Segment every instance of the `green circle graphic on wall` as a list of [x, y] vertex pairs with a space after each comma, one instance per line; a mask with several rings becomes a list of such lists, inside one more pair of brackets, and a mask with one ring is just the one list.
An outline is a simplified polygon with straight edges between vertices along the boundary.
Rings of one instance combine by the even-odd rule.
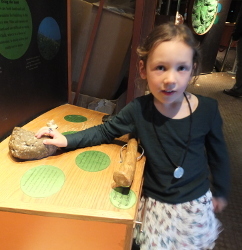
[[31, 41], [32, 35], [32, 18], [29, 7], [26, 0], [19, 0], [17, 1], [1, 1], [0, 6], [0, 52], [4, 57], [8, 59], [13, 60], [17, 59], [23, 56], [29, 47]]
[[214, 23], [217, 14], [218, 2], [217, 0], [195, 0], [192, 7], [192, 27], [195, 33], [199, 35], [203, 35], [208, 32]]

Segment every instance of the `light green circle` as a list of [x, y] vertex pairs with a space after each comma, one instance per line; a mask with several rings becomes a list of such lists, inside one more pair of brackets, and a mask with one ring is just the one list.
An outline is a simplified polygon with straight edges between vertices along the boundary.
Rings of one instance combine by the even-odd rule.
[[32, 19], [28, 4], [27, 4], [26, 0], [4, 0], [0, 2], [0, 52], [5, 58], [14, 60], [19, 58], [24, 55], [28, 48], [32, 37]]
[[62, 187], [65, 181], [65, 176], [62, 170], [56, 167], [49, 165], [40, 165], [29, 170], [25, 173], [21, 179], [20, 183], [22, 191], [26, 194], [32, 197], [38, 198], [42, 198], [50, 196], [59, 191]]
[[77, 133], [77, 131], [67, 131], [65, 132], [61, 133], [64, 135], [65, 135]]
[[80, 168], [85, 171], [92, 172], [96, 172], [101, 171], [105, 169], [109, 166], [111, 161], [108, 155], [102, 152], [98, 151], [94, 151], [90, 150], [91, 151], [86, 151], [82, 153], [79, 154], [76, 158], [76, 165]]
[[70, 122], [79, 123], [87, 121], [87, 118], [83, 116], [79, 115], [66, 115], [64, 118], [65, 120]]
[[117, 207], [121, 209], [128, 209], [132, 207], [136, 202], [137, 199], [135, 194], [132, 190], [128, 190], [128, 194], [127, 192], [127, 188], [120, 187], [116, 187], [118, 188], [113, 189], [110, 194], [110, 200], [112, 204], [116, 207]]

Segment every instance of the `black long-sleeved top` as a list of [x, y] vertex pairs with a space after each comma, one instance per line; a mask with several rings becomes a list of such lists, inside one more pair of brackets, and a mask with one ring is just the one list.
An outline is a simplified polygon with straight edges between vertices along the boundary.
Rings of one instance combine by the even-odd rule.
[[[173, 204], [187, 202], [195, 199], [203, 195], [210, 187], [210, 180], [212, 184], [213, 195], [217, 197], [223, 197], [227, 198], [229, 187], [229, 163], [227, 150], [222, 131], [222, 120], [218, 109], [218, 105], [216, 100], [198, 95], [199, 105], [192, 114], [191, 142], [186, 156], [182, 166], [185, 171], [183, 176], [179, 179], [174, 178], [173, 173], [175, 168], [167, 158], [161, 148], [160, 140], [170, 158], [178, 165], [181, 164], [187, 143], [189, 131], [190, 116], [180, 119], [174, 119], [168, 118], [163, 115], [154, 107], [152, 95], [148, 95], [137, 98], [126, 106], [110, 121], [105, 123], [74, 134], [66, 135], [68, 143], [67, 149], [72, 149], [112, 142], [113, 139], [128, 133], [132, 133], [139, 139], [141, 144], [145, 151], [146, 161], [143, 190], [145, 195], [160, 201]], [[154, 130], [154, 125], [159, 137], [159, 141]], [[210, 170], [212, 178], [210, 178]]]

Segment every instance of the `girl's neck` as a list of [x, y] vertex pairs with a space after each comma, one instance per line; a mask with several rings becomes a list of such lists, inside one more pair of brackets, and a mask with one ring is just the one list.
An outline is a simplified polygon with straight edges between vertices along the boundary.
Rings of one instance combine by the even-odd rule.
[[[175, 102], [171, 103], [162, 103], [158, 101], [158, 100], [154, 98], [154, 104], [157, 110], [162, 114], [167, 117], [174, 119], [181, 119], [186, 117], [190, 115], [190, 112], [189, 105], [184, 96], [182, 96], [181, 99]], [[198, 104], [198, 102], [197, 97], [191, 94], [186, 92], [186, 95], [190, 104], [192, 111], [193, 112], [196, 108]]]

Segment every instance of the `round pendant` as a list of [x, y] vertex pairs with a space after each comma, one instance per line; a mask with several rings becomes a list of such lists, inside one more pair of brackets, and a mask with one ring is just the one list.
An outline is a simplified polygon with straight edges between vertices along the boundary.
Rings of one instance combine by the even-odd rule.
[[178, 166], [174, 171], [174, 174], [173, 174], [175, 178], [179, 179], [180, 178], [182, 177], [184, 173], [184, 169], [182, 167]]

